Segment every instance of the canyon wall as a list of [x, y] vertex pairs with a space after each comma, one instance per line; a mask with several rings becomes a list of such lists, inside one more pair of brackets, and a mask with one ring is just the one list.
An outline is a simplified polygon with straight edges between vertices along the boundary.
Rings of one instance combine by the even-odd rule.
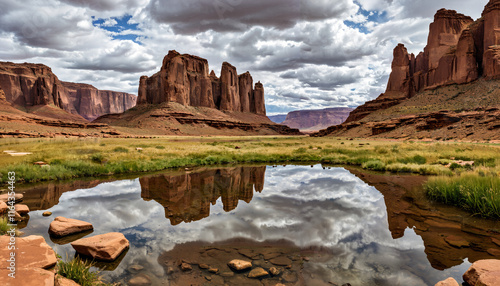
[[435, 14], [434, 21], [430, 25], [427, 45], [419, 55], [409, 54], [403, 44], [399, 44], [394, 50], [393, 55], [392, 69], [386, 91], [376, 99], [368, 102], [353, 111], [346, 122], [358, 121], [374, 111], [391, 107], [413, 96], [417, 93], [427, 89], [432, 89], [442, 86], [456, 84], [464, 84], [472, 82], [481, 77], [488, 79], [500, 79], [500, 0], [492, 0], [486, 5], [481, 19], [475, 21], [471, 18], [452, 10], [441, 9]]
[[78, 114], [88, 120], [92, 120], [102, 115], [112, 113], [120, 113], [134, 106], [136, 101], [136, 96], [128, 93], [109, 91], [101, 91], [91, 85], [66, 82], [60, 81], [56, 75], [52, 72], [51, 68], [42, 64], [35, 64], [27, 63], [19, 64], [7, 62], [0, 62], [0, 87], [4, 92], [6, 100], [15, 107], [23, 110], [32, 106], [41, 105], [52, 105], [62, 109], [72, 114]]
[[168, 55], [164, 58], [161, 70], [150, 77], [142, 76], [140, 80], [137, 104], [158, 104], [166, 102], [175, 102], [187, 106], [193, 106], [214, 108], [225, 111], [253, 113], [265, 116], [264, 87], [259, 81], [253, 87], [253, 80], [249, 72], [239, 75], [235, 67], [225, 61], [222, 65], [221, 74], [218, 78], [213, 71], [209, 75], [208, 60], [187, 54], [180, 54], [175, 51], [169, 51]]

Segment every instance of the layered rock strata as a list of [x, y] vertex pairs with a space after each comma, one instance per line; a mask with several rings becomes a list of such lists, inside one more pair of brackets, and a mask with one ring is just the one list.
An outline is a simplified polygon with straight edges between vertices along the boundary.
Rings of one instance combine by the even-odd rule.
[[163, 61], [161, 70], [151, 77], [141, 76], [138, 94], [138, 104], [158, 104], [166, 102], [175, 102], [187, 106], [215, 108], [224, 111], [253, 113], [265, 116], [264, 90], [263, 86], [259, 81], [254, 88], [252, 76], [247, 72], [239, 76], [235, 67], [225, 61], [222, 65], [221, 74], [218, 78], [213, 71], [209, 74], [208, 60], [187, 54], [181, 54], [175, 51], [170, 51]]
[[427, 45], [421, 53], [416, 56], [409, 53], [403, 44], [399, 44], [394, 50], [393, 56], [392, 69], [386, 91], [375, 100], [368, 102], [354, 110], [345, 122], [351, 122], [359, 120], [376, 110], [385, 109], [398, 104], [404, 100], [412, 97], [417, 93], [424, 90], [446, 85], [471, 83], [481, 77], [488, 79], [500, 79], [500, 0], [491, 0], [486, 6], [481, 19], [474, 22], [472, 18], [451, 10], [441, 9], [435, 14], [434, 21], [430, 26]]

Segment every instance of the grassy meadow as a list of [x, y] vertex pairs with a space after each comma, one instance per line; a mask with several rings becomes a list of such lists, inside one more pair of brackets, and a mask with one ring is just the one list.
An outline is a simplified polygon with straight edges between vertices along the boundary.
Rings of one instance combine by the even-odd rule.
[[[20, 139], [10, 138], [0, 139], [0, 162], [1, 184], [6, 188], [7, 172], [16, 172], [17, 184], [43, 181], [157, 171], [173, 168], [244, 163], [290, 164], [295, 163], [316, 163], [346, 165], [356, 165], [368, 170], [413, 173], [438, 176], [430, 181], [427, 188], [432, 198], [464, 207], [477, 212], [475, 208], [462, 206], [463, 200], [450, 200], [448, 186], [455, 184], [461, 185], [469, 178], [492, 178], [493, 189], [498, 191], [500, 171], [500, 144], [448, 142], [425, 142], [354, 139], [328, 137], [322, 138], [312, 138], [303, 136], [285, 137], [200, 137], [164, 137], [151, 139], [77, 138], [37, 139]], [[20, 152], [32, 152], [30, 156], [14, 157], [2, 152], [6, 150], [14, 150]], [[474, 166], [463, 166], [453, 164], [454, 160], [475, 161]], [[41, 167], [32, 163], [42, 161], [50, 165]], [[494, 207], [499, 207], [497, 200]]]

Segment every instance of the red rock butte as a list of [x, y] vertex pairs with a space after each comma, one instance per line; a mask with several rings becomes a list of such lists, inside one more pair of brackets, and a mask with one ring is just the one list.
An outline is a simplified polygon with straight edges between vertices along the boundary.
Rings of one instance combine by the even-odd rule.
[[146, 76], [141, 76], [138, 94], [138, 105], [151, 104], [159, 104], [167, 102], [174, 102], [186, 106], [214, 108], [223, 111], [251, 113], [262, 115], [266, 114], [264, 98], [264, 87], [260, 82], [256, 83], [254, 88], [252, 77], [249, 72], [239, 75], [235, 67], [225, 61], [222, 65], [220, 78], [218, 78], [213, 71], [209, 74], [208, 60], [193, 55], [181, 54], [175, 51], [170, 51], [165, 57], [160, 71], [150, 77]]

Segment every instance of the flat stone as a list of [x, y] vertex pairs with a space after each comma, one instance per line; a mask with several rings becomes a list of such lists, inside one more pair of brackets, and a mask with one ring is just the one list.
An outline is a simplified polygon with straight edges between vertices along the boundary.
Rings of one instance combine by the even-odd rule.
[[51, 223], [49, 227], [49, 234], [56, 237], [60, 237], [69, 235], [86, 231], [93, 230], [92, 224], [84, 221], [73, 219], [63, 217], [59, 216], [54, 219]]
[[296, 272], [286, 271], [282, 276], [283, 282], [288, 283], [294, 283], [298, 281], [298, 276]]
[[445, 280], [439, 282], [434, 285], [436, 286], [459, 286], [458, 282], [453, 278], [450, 277]]
[[79, 286], [79, 284], [72, 280], [57, 274], [55, 277], [54, 285], [57, 286]]
[[446, 236], [445, 240], [448, 244], [454, 247], [460, 248], [469, 247], [469, 242], [464, 239], [461, 237], [453, 235], [451, 235], [447, 237]]
[[492, 272], [489, 272], [482, 275], [478, 278], [476, 286], [499, 286], [500, 284], [500, 271], [496, 271]]
[[236, 259], [232, 260], [228, 263], [229, 268], [230, 267], [238, 271], [244, 270], [252, 267], [252, 263], [248, 261]]
[[200, 265], [199, 263], [199, 268], [204, 269], [209, 269], [210, 268], [209, 265], [202, 263]]
[[207, 270], [211, 273], [215, 273], [214, 274], [219, 272], [219, 269], [217, 268], [211, 268]]
[[129, 247], [129, 242], [123, 234], [115, 232], [79, 239], [71, 243], [72, 247], [80, 254], [91, 257], [97, 260], [112, 261], [116, 259], [123, 251]]
[[134, 264], [136, 265], [131, 265], [129, 268], [129, 270], [138, 271], [142, 270], [143, 268], [144, 270], [144, 267], [140, 265]]
[[[17, 249], [16, 256], [16, 269], [27, 268], [42, 268], [47, 269], [52, 267], [56, 264], [57, 258], [54, 251], [46, 242], [42, 236], [33, 235], [25, 237], [15, 237], [15, 244]], [[10, 258], [10, 250], [8, 250], [8, 244], [10, 240], [10, 236], [0, 236], [0, 269], [6, 269], [9, 265], [8, 259]]]
[[28, 206], [24, 204], [16, 204], [15, 207], [15, 211], [19, 213], [20, 215], [24, 215], [29, 213], [30, 211]]
[[31, 268], [33, 269], [25, 268], [16, 268], [15, 278], [12, 278], [7, 275], [11, 272], [10, 271], [2, 268], [0, 271], [0, 285], [5, 286], [54, 286], [55, 281], [54, 277], [55, 275], [53, 271], [50, 271], [39, 268]]
[[490, 259], [485, 260], [480, 260], [473, 263], [463, 276], [464, 281], [471, 285], [484, 285], [488, 286], [498, 285], [500, 284], [477, 284], [481, 277], [488, 281], [494, 278], [498, 281], [500, 281], [500, 260]]
[[282, 256], [274, 258], [273, 258], [269, 260], [272, 264], [280, 266], [287, 266], [292, 264], [292, 262], [289, 258]]
[[145, 274], [140, 274], [130, 279], [128, 283], [129, 286], [147, 286], [152, 284], [151, 280], [149, 276]]
[[490, 248], [487, 250], [487, 254], [488, 253], [493, 256], [495, 256], [500, 258], [500, 249], [494, 248]]
[[495, 238], [491, 238], [492, 242], [498, 246], [500, 246], [500, 240]]
[[265, 276], [269, 274], [267, 271], [260, 267], [258, 267], [253, 269], [252, 269], [248, 275], [249, 278], [259, 278]]
[[[11, 197], [7, 194], [3, 194], [1, 195], [0, 196], [0, 201], [2, 201], [6, 203], [9, 201], [9, 197]], [[14, 199], [16, 203], [22, 201], [23, 199], [23, 195], [21, 194], [17, 194], [17, 192], [14, 196]]]
[[231, 272], [228, 271], [220, 273], [220, 276], [225, 277], [232, 277], [234, 276], [234, 272]]
[[44, 216], [48, 216], [52, 215], [52, 212], [48, 211], [45, 211], [45, 213], [44, 211], [42, 215]]
[[253, 250], [247, 249], [240, 249], [239, 248], [238, 253], [250, 259], [257, 259], [259, 256], [259, 254], [254, 252]]

